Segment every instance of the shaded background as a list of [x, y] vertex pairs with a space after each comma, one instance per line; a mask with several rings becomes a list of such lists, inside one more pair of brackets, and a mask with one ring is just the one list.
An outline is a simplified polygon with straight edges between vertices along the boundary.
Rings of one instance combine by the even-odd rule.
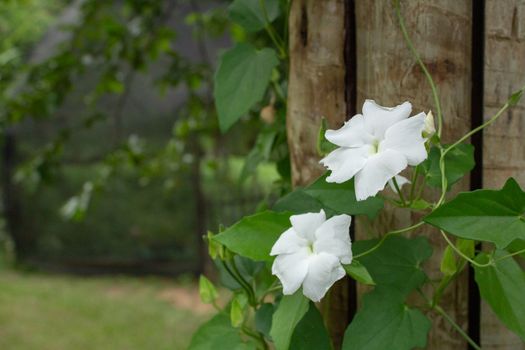
[[213, 311], [200, 304], [194, 278], [204, 271], [213, 274], [202, 237], [208, 228], [214, 232], [271, 201], [283, 187], [280, 175], [267, 152], [254, 152], [246, 159], [264, 122], [254, 113], [225, 134], [219, 133], [212, 96], [213, 74], [220, 50], [245, 39], [248, 34], [227, 19], [227, 1], [40, 0], [10, 1], [0, 3], [0, 42], [1, 192], [0, 260], [0, 348], [5, 349], [142, 349], [185, 348], [193, 331]]

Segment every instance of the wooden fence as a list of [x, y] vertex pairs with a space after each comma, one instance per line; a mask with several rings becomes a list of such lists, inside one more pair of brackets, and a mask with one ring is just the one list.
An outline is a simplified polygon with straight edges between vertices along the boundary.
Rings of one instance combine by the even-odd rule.
[[[371, 98], [383, 105], [395, 105], [407, 100], [411, 101], [415, 111], [427, 111], [434, 108], [431, 90], [420, 68], [407, 47], [395, 16], [391, 0], [293, 0], [290, 15], [290, 73], [288, 111], [288, 121], [294, 185], [307, 184], [323, 170], [317, 165], [318, 157], [315, 147], [320, 116], [326, 116], [332, 128], [340, 127], [345, 119], [359, 111], [365, 98]], [[492, 115], [512, 93], [525, 83], [525, 0], [401, 0], [401, 11], [415, 46], [438, 86], [444, 115], [444, 142], [451, 142]], [[525, 144], [522, 140], [525, 129], [525, 105], [523, 101], [482, 133], [470, 140], [476, 147], [476, 167], [470, 176], [455, 186], [453, 192], [479, 188], [500, 188], [508, 176], [512, 176], [525, 187]], [[465, 271], [457, 283], [451, 286], [443, 300], [445, 310], [485, 349], [525, 349], [525, 345], [499, 322], [487, 305], [480, 300], [471, 271]], [[332, 335], [339, 341], [359, 302], [354, 285], [348, 281], [337, 284], [330, 307]], [[428, 349], [466, 349], [468, 344], [438, 315], [431, 315], [434, 325], [428, 344]], [[394, 227], [404, 227], [410, 221], [418, 218], [403, 211], [388, 209], [373, 226], [383, 233]], [[426, 269], [431, 278], [439, 272], [439, 264], [445, 244], [435, 230], [425, 228], [424, 233], [437, 248]], [[356, 224], [355, 238], [364, 237], [365, 223], [361, 221]]]

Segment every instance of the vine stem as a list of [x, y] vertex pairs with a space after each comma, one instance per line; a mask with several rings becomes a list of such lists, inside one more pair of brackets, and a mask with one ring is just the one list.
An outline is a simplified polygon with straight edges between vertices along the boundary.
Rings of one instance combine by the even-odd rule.
[[[511, 105], [510, 100], [508, 100], [500, 109], [497, 113], [484, 123], [473, 129], [447, 148], [441, 149], [440, 164], [441, 173], [442, 179], [442, 191], [441, 196], [437, 204], [436, 203], [436, 208], [443, 204], [445, 198], [446, 192], [446, 186], [447, 188], [444, 166], [445, 168], [444, 158], [446, 154], [469, 138], [476, 133], [482, 130], [496, 121]], [[521, 90], [525, 89], [525, 85]]]
[[244, 324], [241, 328], [242, 331], [247, 335], [251, 337], [257, 341], [261, 344], [263, 349], [265, 350], [268, 349], [268, 346], [263, 336], [260, 332], [255, 332], [246, 326]]
[[409, 231], [419, 227], [423, 225], [424, 223], [423, 221], [419, 221], [419, 222], [415, 224], [401, 229], [390, 231], [384, 235], [382, 237], [376, 245], [364, 252], [356, 255], [352, 258], [357, 259], [367, 255], [371, 253], [380, 247], [386, 239], [388, 237], [397, 234]]
[[284, 42], [278, 35], [274, 30], [269, 20], [269, 19], [265, 3], [265, 0], [259, 0], [259, 3], [263, 13], [265, 24], [265, 29], [268, 34], [276, 47], [278, 48], [279, 52], [280, 55], [282, 59], [286, 58], [286, 51], [284, 47]]
[[235, 273], [236, 273], [239, 279], [243, 282], [246, 287], [248, 294], [249, 297], [251, 301], [250, 303], [253, 307], [257, 305], [257, 301], [255, 295], [255, 293], [251, 285], [244, 279], [242, 275], [238, 269], [234, 259], [232, 259], [231, 264]]
[[456, 253], [469, 262], [473, 265], [481, 268], [493, 265], [493, 260], [488, 263], [484, 264], [480, 264], [473, 260], [467, 256], [456, 247], [451, 241], [443, 230], [440, 230], [441, 233], [443, 237], [446, 241], [447, 243]]
[[406, 207], [407, 204], [405, 200], [404, 195], [403, 195], [396, 179], [395, 176], [392, 179], [393, 184], [398, 194], [400, 199], [403, 206]]
[[466, 332], [445, 312], [441, 306], [435, 304], [434, 309], [454, 327], [458, 333], [460, 333], [473, 348], [477, 350], [481, 350], [481, 348], [474, 340], [470, 338]]
[[443, 318], [449, 322], [458, 333], [465, 338], [465, 339], [473, 348], [477, 350], [481, 350], [481, 347], [472, 339], [469, 336], [452, 318], [452, 317], [448, 315], [442, 307], [436, 304], [433, 304], [431, 300], [426, 296], [420, 288], [416, 289], [423, 298], [424, 298], [427, 303], [429, 308], [437, 311]]
[[409, 195], [409, 199], [410, 205], [414, 200], [414, 198], [415, 190], [419, 174], [419, 169], [420, 169], [419, 165], [417, 165], [412, 175], [411, 186]]
[[393, 4], [400, 28], [404, 37], [406, 44], [422, 70], [431, 88], [435, 106], [437, 114], [438, 124], [437, 134], [440, 139], [443, 125], [443, 119], [441, 107], [440, 100], [437, 88], [434, 82], [432, 77], [427, 68], [413, 44], [407, 31], [403, 17], [400, 10], [400, 0], [394, 0]]
[[[224, 260], [220, 260], [223, 266], [229, 274], [245, 291], [248, 296], [250, 303], [250, 305], [255, 305], [255, 299], [252, 288], [251, 288], [243, 278], [232, 271], [232, 270]], [[234, 264], [231, 265], [235, 267], [235, 271], [237, 269]]]
[[503, 256], [498, 258], [494, 259], [494, 262], [500, 261], [520, 254], [525, 253], [525, 249], [524, 249], [517, 251]]

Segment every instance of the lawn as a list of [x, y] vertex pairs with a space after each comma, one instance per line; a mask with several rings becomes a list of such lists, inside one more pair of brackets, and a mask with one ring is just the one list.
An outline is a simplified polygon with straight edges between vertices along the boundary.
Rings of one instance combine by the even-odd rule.
[[102, 277], [88, 278], [31, 274], [0, 270], [0, 349], [13, 350], [109, 349], [113, 350], [152, 349], [158, 350], [165, 349], [175, 350], [186, 349], [192, 334], [198, 325], [210, 317], [212, 311], [206, 306], [200, 304], [196, 287], [190, 283], [176, 283], [172, 281], [153, 278]]

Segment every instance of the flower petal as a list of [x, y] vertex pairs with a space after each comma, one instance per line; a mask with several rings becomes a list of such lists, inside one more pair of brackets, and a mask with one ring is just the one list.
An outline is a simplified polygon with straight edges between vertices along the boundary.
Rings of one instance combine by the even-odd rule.
[[319, 253], [321, 254], [313, 255], [310, 259], [309, 268], [303, 283], [303, 294], [311, 300], [317, 303], [323, 297], [331, 286], [338, 280], [344, 277], [346, 273], [342, 267], [337, 257], [333, 255], [325, 253]]
[[395, 193], [396, 189], [392, 179], [396, 178], [395, 179], [400, 189], [406, 184], [410, 184], [411, 182], [411, 181], [404, 177], [400, 175], [397, 175], [393, 178], [389, 180], [388, 181], [389, 186]]
[[297, 215], [293, 215], [290, 217], [290, 221], [298, 236], [306, 239], [313, 243], [315, 236], [315, 231], [322, 223], [326, 221], [326, 216], [324, 210], [320, 209], [322, 210], [318, 213], [308, 213]]
[[308, 241], [304, 238], [298, 235], [294, 228], [290, 228], [282, 233], [278, 239], [273, 246], [270, 255], [272, 256], [280, 254], [288, 254], [293, 253], [303, 248], [308, 246]]
[[373, 135], [369, 134], [365, 128], [365, 124], [363, 115], [357, 114], [344, 124], [340, 129], [334, 130], [327, 130], [325, 133], [325, 138], [332, 143], [341, 147], [358, 147], [372, 143]]
[[278, 277], [283, 287], [283, 294], [288, 295], [292, 294], [297, 291], [303, 282], [308, 271], [309, 261], [312, 255], [307, 248], [303, 248], [295, 253], [278, 255], [275, 259], [272, 266], [272, 274]]
[[363, 107], [363, 112], [366, 129], [378, 139], [381, 140], [384, 138], [385, 132], [388, 128], [396, 123], [409, 117], [412, 110], [412, 103], [406, 102], [393, 108], [380, 106], [373, 100], [365, 100]]
[[313, 249], [315, 253], [320, 253], [322, 252], [331, 254], [337, 256], [342, 264], [350, 264], [352, 260], [352, 255], [350, 235], [349, 231], [351, 222], [351, 216], [344, 214], [342, 215], [338, 215], [331, 218], [324, 222], [316, 231], [316, 240], [314, 243]]
[[332, 172], [326, 179], [327, 182], [332, 182], [341, 183], [350, 180], [358, 171], [362, 169], [366, 162], [366, 160], [370, 154], [370, 146], [366, 145], [359, 148], [347, 148], [345, 147], [339, 148], [333, 151], [320, 161], [320, 163], [327, 167]]
[[379, 153], [369, 158], [363, 169], [357, 173], [355, 180], [355, 188], [357, 200], [363, 200], [378, 193], [378, 192], [384, 188], [387, 181], [405, 169], [407, 165], [407, 158], [402, 154], [393, 150], [387, 149], [387, 150]]
[[425, 146], [426, 139], [422, 135], [425, 125], [426, 113], [421, 113], [416, 116], [404, 120], [395, 124], [386, 130], [385, 135], [385, 139], [379, 144], [379, 151], [390, 149], [397, 151], [405, 155], [409, 165], [415, 166], [427, 158], [427, 152]]

